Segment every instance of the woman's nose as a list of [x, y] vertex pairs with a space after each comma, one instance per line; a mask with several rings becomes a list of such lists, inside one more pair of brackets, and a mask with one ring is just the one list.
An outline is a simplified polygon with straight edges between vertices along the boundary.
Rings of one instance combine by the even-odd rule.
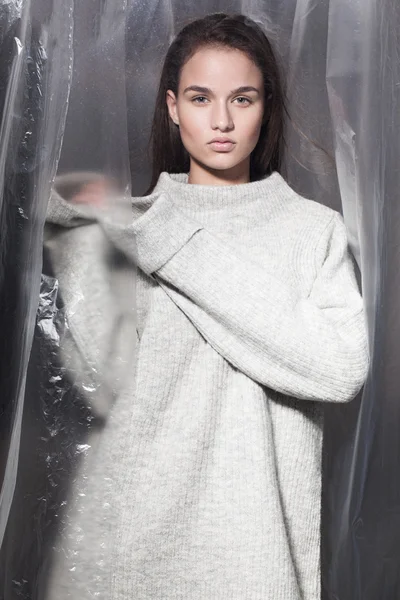
[[219, 104], [215, 104], [213, 108], [212, 117], [212, 129], [228, 130], [232, 130], [234, 126], [232, 116], [230, 112], [228, 107], [224, 101]]

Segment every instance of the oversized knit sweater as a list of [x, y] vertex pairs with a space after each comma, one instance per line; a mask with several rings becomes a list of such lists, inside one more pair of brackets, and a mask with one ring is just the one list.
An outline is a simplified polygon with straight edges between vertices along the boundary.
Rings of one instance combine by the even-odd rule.
[[113, 407], [99, 444], [89, 458], [85, 488], [73, 505], [58, 546], [47, 598], [53, 600], [68, 598], [112, 600], [318, 600], [320, 596], [320, 510], [323, 403], [351, 401], [365, 381], [368, 365], [368, 350], [363, 304], [356, 282], [342, 217], [333, 210], [297, 195], [277, 172], [258, 182], [228, 186], [189, 185], [187, 174], [162, 174], [151, 196], [133, 199], [133, 223], [124, 227], [102, 220], [105, 235], [139, 267], [136, 293], [138, 348], [130, 384]]

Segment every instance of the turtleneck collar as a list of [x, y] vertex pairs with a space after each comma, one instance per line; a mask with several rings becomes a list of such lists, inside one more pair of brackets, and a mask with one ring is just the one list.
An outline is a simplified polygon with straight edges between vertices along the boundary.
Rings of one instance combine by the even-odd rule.
[[166, 172], [162, 172], [152, 193], [164, 192], [170, 194], [174, 204], [180, 207], [197, 211], [212, 209], [221, 209], [238, 206], [242, 204], [246, 205], [253, 200], [265, 200], [263, 201], [283, 199], [287, 195], [290, 188], [279, 173], [275, 172], [261, 180], [247, 183], [232, 185], [204, 185], [188, 183], [188, 173], [171, 174]]

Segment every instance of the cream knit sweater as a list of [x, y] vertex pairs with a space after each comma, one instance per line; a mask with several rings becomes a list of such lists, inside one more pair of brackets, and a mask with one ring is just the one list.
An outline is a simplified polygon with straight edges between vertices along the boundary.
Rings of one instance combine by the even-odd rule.
[[366, 380], [368, 353], [363, 303], [357, 287], [342, 217], [330, 209], [296, 194], [277, 172], [261, 181], [231, 186], [188, 185], [186, 174], [162, 174], [152, 195], [133, 199], [134, 222], [126, 228], [103, 221], [102, 226], [110, 240], [139, 266], [137, 287], [138, 351], [128, 390], [114, 406], [98, 448], [91, 454], [84, 493], [73, 507], [60, 542], [47, 596], [50, 600], [99, 598], [103, 600], [318, 600], [320, 596], [320, 506], [323, 403], [350, 401]]

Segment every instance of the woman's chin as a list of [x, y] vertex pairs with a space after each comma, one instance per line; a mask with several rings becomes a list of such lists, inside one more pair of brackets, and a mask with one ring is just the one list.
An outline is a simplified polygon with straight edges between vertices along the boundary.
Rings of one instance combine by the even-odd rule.
[[220, 153], [220, 154], [202, 161], [196, 160], [199, 167], [205, 169], [209, 171], [230, 171], [238, 168], [243, 161], [239, 161], [226, 153]]

